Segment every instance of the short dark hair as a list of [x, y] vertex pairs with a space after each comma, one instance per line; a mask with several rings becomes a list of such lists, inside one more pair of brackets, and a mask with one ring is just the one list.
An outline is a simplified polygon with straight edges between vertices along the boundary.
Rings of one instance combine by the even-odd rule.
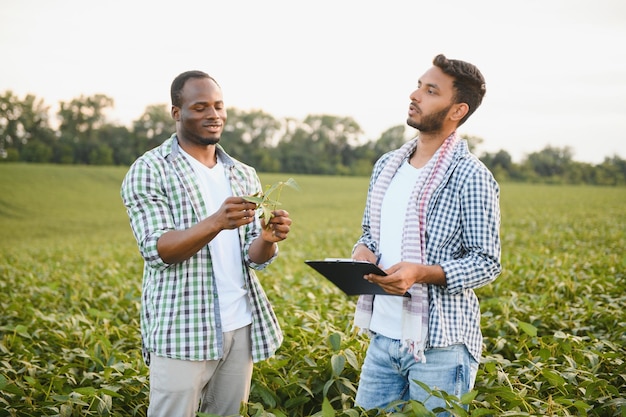
[[172, 105], [180, 108], [182, 104], [182, 91], [187, 80], [197, 78], [206, 78], [210, 79], [214, 82], [219, 86], [216, 80], [205, 72], [197, 70], [190, 70], [192, 71], [187, 71], [180, 74], [174, 79], [171, 85], [171, 97]]
[[439, 68], [446, 74], [452, 76], [454, 79], [453, 85], [456, 90], [454, 99], [455, 103], [466, 103], [469, 107], [469, 111], [460, 121], [458, 125], [462, 125], [477, 108], [479, 107], [486, 92], [485, 80], [478, 68], [474, 65], [464, 61], [446, 58], [443, 54], [439, 54], [433, 60], [433, 64]]

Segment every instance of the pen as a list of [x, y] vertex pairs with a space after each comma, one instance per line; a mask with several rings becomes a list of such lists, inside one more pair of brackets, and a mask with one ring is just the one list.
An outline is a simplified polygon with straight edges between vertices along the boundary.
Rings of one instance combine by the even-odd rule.
[[374, 264], [379, 265], [382, 255], [380, 252], [377, 256], [376, 263]]

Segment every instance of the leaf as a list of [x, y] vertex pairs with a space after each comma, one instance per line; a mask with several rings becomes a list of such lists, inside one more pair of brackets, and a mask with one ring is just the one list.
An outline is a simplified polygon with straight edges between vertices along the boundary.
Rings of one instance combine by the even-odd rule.
[[262, 206], [265, 207], [269, 208], [271, 211], [275, 210], [277, 206], [281, 205], [281, 202], [268, 199], [262, 203]]
[[125, 397], [117, 392], [116, 392], [109, 389], [101, 388], [100, 390], [101, 394], [105, 394], [110, 396], [113, 397], [119, 398], [123, 398]]
[[520, 321], [518, 319], [518, 325], [523, 332], [532, 337], [538, 336], [537, 335], [537, 328], [531, 324], [526, 322]]
[[243, 196], [242, 198], [247, 201], [250, 202], [257, 204], [257, 208], [263, 201], [263, 197], [259, 197], [254, 195], [252, 196]]
[[297, 183], [293, 178], [290, 178], [283, 184], [290, 187], [298, 191], [300, 191], [299, 185]]
[[331, 362], [333, 373], [333, 374], [337, 376], [341, 375], [342, 372], [345, 366], [346, 360], [344, 356], [342, 355], [333, 355], [331, 358]]
[[328, 392], [335, 382], [335, 380], [333, 379], [329, 379], [331, 380], [326, 381], [323, 387], [322, 394], [325, 399], [328, 394]]
[[99, 310], [95, 308], [89, 308], [88, 311], [90, 315], [96, 318], [110, 319], [114, 316], [112, 314], [106, 311]]
[[38, 380], [30, 376], [24, 376], [24, 380], [37, 389], [41, 389], [42, 387]]
[[478, 391], [474, 390], [471, 391], [466, 393], [461, 396], [461, 403], [465, 405], [470, 404], [476, 397], [478, 393]]
[[261, 218], [265, 219], [266, 227], [267, 228], [271, 227], [270, 226], [269, 220], [273, 217], [272, 209], [271, 208], [266, 206], [262, 206], [262, 210], [263, 210], [261, 217]]
[[560, 375], [556, 372], [553, 371], [549, 369], [544, 369], [540, 372], [545, 378], [547, 380], [551, 383], [550, 384], [557, 388], [562, 387], [565, 383], [565, 379]]
[[339, 351], [341, 343], [341, 336], [340, 334], [335, 332], [336, 333], [331, 334], [328, 339], [333, 350], [334, 352]]
[[96, 394], [97, 392], [95, 388], [93, 387], [78, 387], [80, 388], [76, 388], [74, 391], [82, 395], [92, 396]]
[[322, 406], [322, 416], [325, 417], [335, 417], [336, 413], [327, 397], [325, 398], [324, 399]]
[[4, 392], [4, 393], [8, 393], [16, 395], [18, 398], [26, 396], [25, 392], [20, 388], [16, 385], [12, 383], [8, 383], [7, 385], [3, 386], [0, 390]]
[[348, 348], [344, 350], [344, 354], [346, 358], [348, 363], [355, 369], [358, 370], [360, 369], [360, 365], [356, 355], [353, 350], [352, 350]]
[[409, 406], [413, 412], [416, 416], [430, 416], [435, 415], [429, 411], [424, 405], [424, 404], [416, 400], [410, 400], [409, 402]]
[[247, 201], [255, 203], [257, 205], [257, 209], [260, 207], [262, 211], [259, 217], [265, 219], [266, 227], [269, 230], [269, 221], [273, 216], [273, 212], [277, 206], [281, 205], [280, 201], [269, 197], [277, 190], [281, 191], [284, 186], [288, 186], [299, 191], [299, 187], [293, 178], [289, 178], [287, 181], [283, 182], [280, 181], [266, 187], [266, 192], [259, 192], [253, 195], [242, 197]]
[[276, 189], [282, 188], [282, 182], [277, 182], [273, 184], [265, 191], [264, 195], [267, 199]]
[[483, 408], [476, 408], [472, 410], [472, 414], [471, 415], [472, 417], [491, 416], [495, 415], [495, 410]]
[[51, 395], [52, 399], [58, 402], [67, 402], [70, 398], [70, 396], [68, 395]]
[[[591, 405], [585, 403], [585, 402], [579, 400], [574, 402], [574, 405], [579, 412], [580, 415], [586, 415], [588, 412], [592, 407]], [[626, 404], [622, 410], [622, 416], [626, 415]]]
[[309, 398], [305, 396], [300, 396], [298, 397], [290, 398], [285, 402], [284, 407], [287, 409], [292, 409], [304, 404], [310, 402], [310, 398]]
[[264, 386], [260, 385], [255, 385], [254, 388], [254, 393], [262, 398], [265, 404], [270, 405], [268, 406], [272, 408], [276, 407], [277, 401], [276, 403], [277, 398], [275, 397], [275, 393], [271, 391]]
[[104, 394], [100, 396], [100, 401], [98, 404], [98, 414], [101, 415], [108, 415], [112, 408], [112, 397], [108, 395]]
[[17, 325], [14, 330], [15, 332], [16, 333], [21, 336], [28, 339], [32, 339], [32, 337], [28, 331], [28, 329], [26, 326], [19, 324], [21, 325]]

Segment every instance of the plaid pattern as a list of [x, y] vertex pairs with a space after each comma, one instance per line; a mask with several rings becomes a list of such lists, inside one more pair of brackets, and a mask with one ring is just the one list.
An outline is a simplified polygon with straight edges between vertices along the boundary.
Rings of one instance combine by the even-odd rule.
[[[188, 360], [214, 360], [222, 357], [223, 343], [217, 289], [212, 274], [212, 261], [208, 245], [187, 261], [176, 264], [165, 264], [157, 252], [157, 241], [166, 231], [186, 229], [211, 214], [207, 212], [192, 167], [179, 149], [175, 134], [160, 146], [146, 153], [131, 166], [122, 184], [121, 193], [140, 252], [145, 261], [142, 288], [141, 328], [144, 359], [149, 363], [149, 352], [170, 358]], [[252, 312], [252, 357], [255, 362], [268, 358], [275, 352], [282, 342], [283, 336], [272, 308], [253, 269], [261, 270], [271, 263], [275, 257], [260, 265], [252, 262], [247, 254], [252, 241], [260, 235], [260, 221], [257, 216], [255, 223], [239, 228], [244, 275]], [[228, 174], [234, 196], [251, 195], [263, 189], [254, 169], [232, 158], [218, 145], [217, 155]]]
[[[474, 358], [480, 362], [482, 351], [482, 335], [480, 329], [480, 312], [478, 300], [473, 290], [489, 283], [496, 279], [501, 270], [499, 229], [500, 225], [499, 186], [487, 168], [469, 152], [466, 141], [461, 140], [454, 145], [450, 163], [442, 178], [435, 180], [438, 184], [426, 205], [424, 238], [425, 248], [425, 264], [440, 264], [446, 275], [447, 286], [428, 285], [429, 308], [428, 317], [428, 339], [425, 347], [443, 347], [460, 343], [465, 344]], [[373, 169], [362, 225], [363, 232], [357, 244], [364, 244], [374, 252], [378, 252], [378, 241], [375, 220], [374, 193], [378, 179], [388, 165], [398, 165], [396, 160], [400, 154], [402, 162], [408, 158], [415, 147], [414, 140], [398, 150], [387, 153], [378, 160]], [[360, 315], [366, 310], [371, 308], [371, 300], [359, 299], [355, 316], [355, 325], [362, 326]], [[404, 300], [405, 314], [410, 313], [412, 301]], [[419, 204], [418, 194], [413, 193], [411, 198]], [[403, 340], [410, 330], [403, 326]], [[419, 225], [413, 221], [412, 227], [418, 229]], [[412, 235], [417, 236], [417, 230]]]
[[[417, 203], [408, 205], [402, 237], [402, 260], [417, 263], [425, 263], [425, 242], [426, 206], [435, 188], [441, 183], [444, 174], [451, 163], [454, 146], [458, 140], [454, 132], [441, 146], [422, 170], [412, 190], [409, 201]], [[427, 284], [414, 284], [409, 290], [411, 297], [403, 299], [402, 331], [402, 344], [414, 356], [416, 361], [425, 361], [424, 351], [428, 326], [429, 309]], [[370, 213], [370, 228], [373, 240], [379, 242], [380, 236], [381, 210], [384, 198], [392, 179], [405, 160], [415, 151], [418, 141], [414, 139], [403, 146], [390, 157], [371, 188], [369, 201]], [[363, 295], [358, 299], [355, 317], [355, 326], [369, 330], [373, 307], [373, 295]]]

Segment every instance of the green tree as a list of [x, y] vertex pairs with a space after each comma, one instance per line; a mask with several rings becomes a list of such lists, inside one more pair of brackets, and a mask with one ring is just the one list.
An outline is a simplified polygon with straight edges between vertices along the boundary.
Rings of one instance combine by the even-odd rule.
[[385, 153], [399, 148], [404, 145], [407, 141], [406, 129], [404, 125], [397, 125], [390, 128], [383, 132], [378, 140], [374, 144], [373, 150], [374, 152], [374, 159], [372, 163]]
[[378, 139], [369, 141], [363, 145], [357, 146], [352, 148], [353, 160], [350, 166], [350, 173], [353, 175], [364, 176], [368, 176], [371, 172], [373, 164], [385, 153], [397, 149], [403, 145], [408, 139], [405, 134], [405, 125], [398, 125], [385, 130]]
[[0, 158], [4, 155], [8, 156], [11, 149], [12, 158], [30, 162], [50, 162], [53, 148], [56, 139], [54, 133], [49, 124], [49, 106], [45, 105], [43, 100], [29, 94], [22, 100], [11, 92], [7, 91], [0, 98]]
[[532, 153], [527, 156], [525, 164], [537, 175], [546, 179], [556, 180], [561, 179], [572, 159], [573, 152], [570, 147], [559, 148], [548, 146], [541, 151]]
[[11, 91], [6, 91], [0, 98], [0, 151], [6, 159], [10, 149], [13, 154], [13, 158], [19, 158], [19, 150], [21, 149], [22, 141], [19, 123], [19, 118], [21, 114], [21, 103], [18, 97]]
[[110, 124], [106, 124], [98, 130], [98, 138], [99, 144], [97, 152], [91, 154], [90, 159], [90, 163], [99, 165], [106, 164], [122, 165], [129, 166], [138, 156], [137, 148], [134, 135], [127, 127]]
[[353, 148], [362, 132], [360, 127], [352, 118], [327, 115], [309, 115], [300, 123], [290, 120], [278, 146], [278, 152], [281, 164], [281, 170], [287, 172], [330, 175], [337, 174], [349, 174], [350, 166], [356, 159]]
[[231, 156], [253, 166], [261, 171], [269, 172], [279, 170], [279, 162], [271, 151], [274, 147], [282, 124], [272, 116], [260, 110], [245, 111], [235, 108], [227, 109], [228, 117], [220, 142]]
[[496, 178], [501, 181], [516, 178], [516, 171], [515, 166], [509, 153], [504, 150], [501, 150], [495, 153], [484, 153], [480, 158], [482, 162], [486, 165]]
[[[167, 104], [154, 104], [146, 107], [144, 112], [138, 119], [133, 122], [133, 127], [134, 143], [128, 143], [127, 145], [132, 151], [135, 157], [139, 156], [148, 150], [153, 148], [159, 145], [173, 133], [176, 129], [175, 122], [172, 117]], [[127, 158], [120, 158], [125, 160]]]
[[276, 150], [280, 164], [280, 170], [284, 172], [310, 174], [321, 173], [322, 169], [318, 157], [322, 152], [319, 148], [319, 144], [310, 139], [311, 132], [310, 127], [297, 120], [291, 119], [287, 119], [285, 126], [285, 130]]
[[319, 156], [322, 159], [326, 158], [331, 166], [331, 171], [328, 173], [339, 174], [349, 174], [349, 167], [357, 160], [352, 148], [359, 143], [359, 139], [362, 134], [362, 130], [356, 121], [350, 117], [342, 117], [330, 115], [310, 115], [303, 121], [311, 127], [313, 132], [312, 139], [318, 142], [322, 145], [324, 154]]
[[600, 185], [626, 185], [626, 161], [616, 156], [604, 158], [604, 161], [595, 168], [594, 172], [593, 183]]
[[73, 162], [88, 164], [93, 156], [93, 151], [101, 145], [98, 141], [98, 130], [106, 124], [106, 119], [105, 112], [114, 105], [113, 99], [103, 94], [98, 94], [91, 96], [81, 96], [68, 102], [60, 102], [60, 109], [58, 112], [58, 116], [60, 123], [60, 142], [62, 146], [61, 162], [67, 162], [67, 151], [71, 148], [73, 152]]
[[31, 139], [24, 147], [21, 153], [21, 160], [28, 162], [37, 162], [44, 163], [52, 161], [53, 153], [53, 148], [41, 141], [36, 139]]

